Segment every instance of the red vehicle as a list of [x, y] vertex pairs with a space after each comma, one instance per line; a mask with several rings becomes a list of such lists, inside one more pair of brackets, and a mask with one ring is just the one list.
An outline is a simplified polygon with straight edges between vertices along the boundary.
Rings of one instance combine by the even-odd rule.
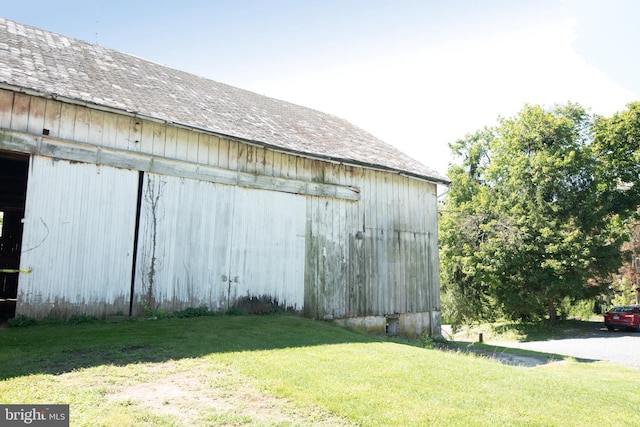
[[640, 330], [640, 305], [628, 305], [624, 306], [616, 306], [609, 310], [604, 316], [604, 323], [608, 330], [621, 329], [629, 329]]

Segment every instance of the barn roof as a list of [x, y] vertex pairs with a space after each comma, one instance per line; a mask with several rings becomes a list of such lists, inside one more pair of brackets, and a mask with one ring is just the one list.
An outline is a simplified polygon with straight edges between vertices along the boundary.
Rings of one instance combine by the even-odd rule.
[[24, 90], [47, 96], [110, 108], [219, 134], [277, 149], [330, 160], [393, 170], [439, 183], [449, 183], [446, 178], [388, 144], [345, 120], [332, 115], [223, 84], [114, 50], [0, 18], [0, 85], [14, 90]]

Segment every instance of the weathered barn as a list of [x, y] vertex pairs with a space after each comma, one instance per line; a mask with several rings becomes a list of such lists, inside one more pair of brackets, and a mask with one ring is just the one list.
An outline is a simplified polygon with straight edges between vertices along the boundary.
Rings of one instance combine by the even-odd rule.
[[[406, 334], [440, 333], [436, 185], [447, 179], [362, 130], [337, 117], [225, 85], [135, 57], [0, 18], [0, 211], [3, 218], [0, 259], [2, 294], [6, 315], [24, 315], [39, 318], [88, 314], [103, 318], [117, 313], [134, 316], [153, 309], [171, 311], [203, 306], [222, 311], [232, 308], [260, 311], [276, 306], [318, 319], [331, 319], [382, 331], [386, 328]], [[6, 310], [7, 301], [16, 305]]]

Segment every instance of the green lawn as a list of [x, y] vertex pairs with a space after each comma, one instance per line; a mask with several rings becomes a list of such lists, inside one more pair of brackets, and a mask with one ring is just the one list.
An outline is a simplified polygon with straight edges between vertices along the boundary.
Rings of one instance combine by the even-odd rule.
[[228, 316], [51, 326], [0, 329], [0, 403], [69, 403], [72, 426], [197, 426], [256, 425], [461, 426], [549, 426], [640, 425], [637, 403], [640, 370], [606, 363], [583, 363], [571, 360], [531, 368], [508, 366], [482, 357], [422, 348], [417, 343], [373, 337], [324, 323], [287, 315], [263, 316]]

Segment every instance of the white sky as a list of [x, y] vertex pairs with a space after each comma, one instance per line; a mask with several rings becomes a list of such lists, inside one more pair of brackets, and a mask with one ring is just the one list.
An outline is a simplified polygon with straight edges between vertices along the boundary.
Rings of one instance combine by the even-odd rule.
[[252, 0], [150, 1], [94, 0], [0, 0], [0, 16], [99, 44], [255, 92], [343, 117], [444, 174], [451, 159], [448, 144], [478, 129], [495, 124], [497, 118], [512, 116], [526, 103], [546, 105], [575, 101], [599, 114], [608, 115], [625, 108], [626, 103], [640, 99], [640, 79], [636, 78], [640, 62], [640, 1], [628, 0]]

